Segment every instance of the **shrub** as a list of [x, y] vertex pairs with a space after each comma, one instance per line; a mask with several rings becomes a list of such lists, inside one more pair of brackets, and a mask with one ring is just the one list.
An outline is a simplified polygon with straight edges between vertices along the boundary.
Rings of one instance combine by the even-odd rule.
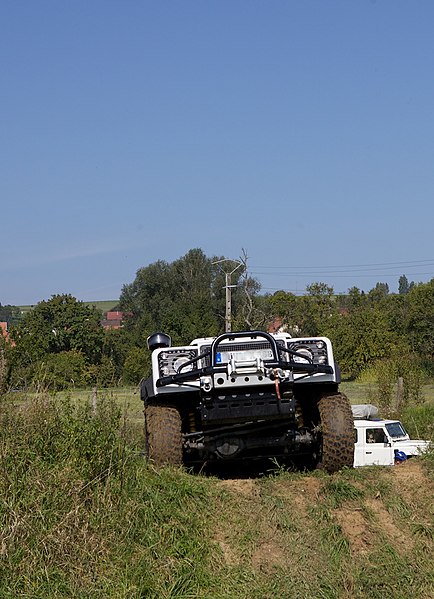
[[411, 403], [416, 404], [420, 404], [424, 402], [422, 387], [426, 379], [426, 375], [419, 358], [413, 355], [407, 355], [405, 356], [396, 356], [384, 360], [378, 361], [372, 366], [366, 369], [358, 378], [359, 382], [373, 382], [377, 385], [375, 389], [370, 395], [369, 400], [378, 405], [385, 414], [392, 412], [398, 412], [404, 407]]
[[128, 353], [124, 363], [123, 378], [125, 383], [130, 384], [137, 384], [145, 376], [148, 359], [147, 352], [142, 348], [134, 347]]
[[38, 362], [34, 370], [32, 381], [35, 387], [42, 387], [53, 390], [60, 390], [83, 385], [85, 381], [86, 364], [84, 356], [80, 352], [74, 351], [62, 352], [56, 354], [47, 354], [43, 361]]

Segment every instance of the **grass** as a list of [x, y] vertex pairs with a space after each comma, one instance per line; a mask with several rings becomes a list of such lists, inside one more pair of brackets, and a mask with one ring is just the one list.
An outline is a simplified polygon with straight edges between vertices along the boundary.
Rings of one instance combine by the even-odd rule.
[[340, 384], [340, 390], [347, 395], [350, 400], [351, 404], [362, 404], [371, 403], [370, 397], [372, 396], [375, 386], [373, 383], [361, 383], [354, 381], [345, 381]]
[[[374, 382], [343, 381], [340, 386], [341, 391], [345, 393], [353, 404], [373, 403], [372, 397], [374, 397], [377, 386]], [[423, 385], [422, 392], [425, 403], [434, 404], [434, 382], [430, 382]]]
[[[309, 598], [342, 599], [371, 597], [380, 599], [412, 597], [422, 599], [432, 596], [434, 545], [432, 517], [433, 481], [425, 473], [425, 460], [414, 461], [407, 479], [405, 469], [383, 468], [347, 469], [330, 476], [321, 471], [308, 474], [270, 468], [270, 475], [254, 479], [226, 480], [194, 475], [182, 469], [167, 468], [156, 470], [144, 461], [142, 450], [141, 402], [132, 389], [100, 391], [96, 412], [91, 408], [91, 391], [25, 397], [14, 394], [0, 400], [0, 597], [7, 599], [23, 598], [138, 599], [193, 598], [226, 599]], [[427, 471], [434, 471], [434, 456], [426, 457]], [[429, 411], [421, 417], [420, 427], [432, 415]]]
[[119, 305], [119, 300], [102, 300], [104, 301], [99, 301], [83, 302], [84, 304], [89, 306], [93, 306], [99, 310], [103, 313], [105, 313], [112, 310], [117, 306]]
[[[103, 300], [101, 301], [95, 301], [83, 302], [84, 304], [89, 306], [93, 306], [99, 310], [103, 313], [112, 310], [119, 304], [119, 300]], [[21, 314], [23, 315], [31, 311], [36, 305], [21, 305], [17, 306]]]

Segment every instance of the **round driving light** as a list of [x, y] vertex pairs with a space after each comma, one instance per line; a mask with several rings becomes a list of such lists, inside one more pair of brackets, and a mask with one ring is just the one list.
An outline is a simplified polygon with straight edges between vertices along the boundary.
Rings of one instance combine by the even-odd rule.
[[[188, 357], [184, 356], [181, 356], [176, 359], [173, 364], [173, 369], [174, 367], [175, 372], [178, 372], [182, 365], [189, 361]], [[194, 365], [190, 364], [189, 365], [182, 369], [184, 373], [185, 372], [192, 370], [193, 366]]]
[[[296, 350], [298, 355], [293, 355], [294, 362], [299, 363], [308, 363], [313, 360], [313, 356], [310, 350], [306, 348], [301, 348]], [[301, 357], [306, 355], [306, 358]]]

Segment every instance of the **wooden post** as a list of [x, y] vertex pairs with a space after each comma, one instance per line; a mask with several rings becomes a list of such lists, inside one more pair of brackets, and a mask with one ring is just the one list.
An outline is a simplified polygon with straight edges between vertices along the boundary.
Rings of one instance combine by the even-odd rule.
[[404, 381], [403, 377], [398, 377], [397, 383], [396, 402], [396, 411], [399, 412], [404, 402]]
[[92, 413], [95, 415], [97, 410], [97, 388], [93, 386], [91, 400]]

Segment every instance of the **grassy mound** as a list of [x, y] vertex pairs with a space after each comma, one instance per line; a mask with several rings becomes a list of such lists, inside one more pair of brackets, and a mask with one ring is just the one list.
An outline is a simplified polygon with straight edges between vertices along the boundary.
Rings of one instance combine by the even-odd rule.
[[95, 412], [88, 404], [47, 397], [38, 397], [17, 405], [4, 401], [0, 405], [0, 598], [173, 598], [337, 598], [364, 597], [377, 598], [432, 597], [434, 532], [432, 506], [434, 483], [420, 461], [411, 461], [398, 468], [349, 469], [330, 476], [320, 472], [305, 474], [275, 470], [271, 475], [258, 478], [220, 480], [169, 468], [156, 470], [146, 464], [141, 453], [141, 433], [124, 419], [118, 406], [110, 400], [100, 401]]

